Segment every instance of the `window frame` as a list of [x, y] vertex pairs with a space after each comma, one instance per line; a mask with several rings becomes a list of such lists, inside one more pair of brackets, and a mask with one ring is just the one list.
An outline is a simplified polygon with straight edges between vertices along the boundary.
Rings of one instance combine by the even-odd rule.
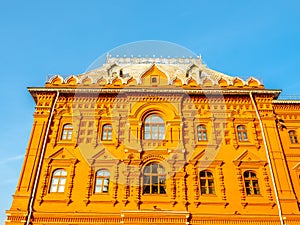
[[245, 125], [238, 125], [237, 128], [237, 137], [239, 142], [249, 142], [249, 139], [247, 129]]
[[[261, 196], [261, 191], [259, 183], [259, 180], [257, 176], [257, 172], [256, 172], [252, 170], [247, 170], [243, 172], [243, 176], [244, 186], [245, 194], [248, 196]], [[249, 173], [248, 177], [245, 177], [246, 172], [247, 173]], [[256, 176], [252, 176], [253, 173]]]
[[[214, 196], [216, 195], [216, 191], [214, 177], [213, 172], [209, 170], [201, 170], [199, 173], [199, 182], [200, 194], [202, 195], [206, 195], [206, 196], [210, 195]], [[201, 176], [201, 173], [204, 173], [204, 176]], [[212, 176], [208, 176], [209, 173]], [[212, 189], [212, 193], [210, 193], [211, 191]], [[204, 182], [204, 183], [202, 182], [203, 180]], [[203, 191], [204, 190], [206, 191]]]
[[73, 138], [73, 127], [72, 123], [65, 123], [62, 127], [61, 137], [60, 140], [63, 141], [71, 141]]
[[101, 133], [101, 140], [104, 141], [112, 141], [113, 135], [113, 129], [112, 124], [107, 124], [109, 123], [105, 124], [102, 126]]
[[[207, 132], [207, 130], [206, 125], [202, 124], [199, 124], [197, 127], [197, 138], [198, 142], [203, 141], [208, 141]], [[200, 129], [203, 128], [205, 129]]]
[[[143, 169], [142, 180], [143, 178], [142, 185], [142, 194], [145, 195], [166, 195], [167, 191], [166, 182], [166, 176], [167, 174], [163, 165], [158, 162], [153, 162], [146, 164], [144, 168]], [[149, 167], [149, 171], [147, 170]], [[156, 165], [155, 166], [155, 167], [152, 166]], [[155, 172], [156, 169], [157, 172]], [[154, 168], [154, 172], [153, 171]]]
[[[94, 190], [94, 194], [107, 194], [109, 193], [110, 177], [110, 171], [107, 169], [100, 169], [95, 172]], [[105, 187], [108, 190], [104, 191]], [[99, 191], [97, 191], [97, 189], [99, 186]], [[102, 173], [104, 174], [99, 174]], [[98, 182], [99, 180], [99, 184]]]
[[[64, 193], [66, 188], [68, 173], [66, 169], [62, 168], [57, 168], [52, 171], [51, 179], [50, 180], [49, 193]], [[61, 192], [60, 189], [62, 186], [63, 190]], [[54, 173], [59, 172], [59, 174], [57, 175]], [[54, 181], [58, 180], [57, 181], [57, 182]], [[55, 190], [52, 189], [54, 188]]]
[[291, 144], [299, 144], [299, 143], [296, 130], [291, 130], [288, 132], [290, 143]]
[[[155, 113], [154, 113], [146, 116], [143, 123], [143, 140], [150, 141], [160, 141], [165, 140], [166, 134], [166, 129], [165, 120], [159, 114]], [[152, 120], [154, 117], [158, 117], [161, 121], [157, 122], [152, 122]], [[150, 121], [148, 122], [147, 120], [149, 119]]]

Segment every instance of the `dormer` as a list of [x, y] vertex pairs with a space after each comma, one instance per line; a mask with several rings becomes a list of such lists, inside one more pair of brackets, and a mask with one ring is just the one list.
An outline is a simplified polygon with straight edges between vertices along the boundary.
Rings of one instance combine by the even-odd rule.
[[168, 79], [167, 75], [163, 72], [154, 64], [153, 64], [150, 69], [149, 69], [143, 74], [141, 78], [142, 78], [142, 84], [148, 86], [166, 85], [168, 85]]

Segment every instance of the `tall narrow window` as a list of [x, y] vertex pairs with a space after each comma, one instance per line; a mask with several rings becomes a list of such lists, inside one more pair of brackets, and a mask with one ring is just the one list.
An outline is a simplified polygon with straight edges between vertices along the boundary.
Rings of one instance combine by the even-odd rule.
[[258, 183], [258, 179], [255, 172], [251, 171], [245, 171], [244, 174], [244, 180], [246, 192], [247, 195], [259, 195], [260, 193], [259, 185]]
[[245, 126], [241, 125], [240, 124], [237, 128], [238, 136], [238, 140], [242, 142], [244, 141], [248, 141], [248, 139], [247, 130]]
[[103, 126], [102, 131], [102, 140], [112, 140], [112, 125], [108, 124], [107, 124]]
[[110, 174], [108, 170], [99, 170], [96, 172], [95, 183], [95, 187], [94, 192], [97, 193], [107, 193], [109, 190], [109, 186]]
[[298, 143], [298, 139], [297, 136], [296, 131], [292, 130], [287, 133], [289, 133], [290, 143], [293, 144], [297, 144]]
[[213, 174], [210, 172], [206, 170], [200, 172], [200, 184], [201, 194], [215, 194], [215, 190]]
[[53, 171], [51, 182], [50, 188], [50, 192], [56, 192], [60, 193], [64, 192], [66, 183], [67, 175], [67, 174], [66, 170], [62, 169], [57, 169]]
[[73, 128], [72, 124], [65, 124], [63, 127], [61, 139], [64, 140], [71, 140], [72, 138]]
[[164, 167], [157, 163], [152, 163], [145, 166], [143, 173], [143, 194], [166, 194], [166, 174], [164, 168]]
[[198, 125], [197, 128], [198, 141], [207, 141], [207, 133], [206, 126], [204, 125]]
[[165, 138], [165, 125], [164, 121], [159, 115], [155, 114], [152, 114], [147, 117], [146, 118], [144, 122], [144, 139], [147, 140], [164, 140]]

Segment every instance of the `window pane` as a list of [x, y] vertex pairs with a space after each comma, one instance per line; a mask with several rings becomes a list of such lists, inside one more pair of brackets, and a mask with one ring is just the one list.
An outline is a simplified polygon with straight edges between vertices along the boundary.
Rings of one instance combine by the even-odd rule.
[[214, 188], [210, 187], [209, 190], [209, 194], [214, 194], [215, 192], [214, 193]]
[[149, 125], [145, 125], [145, 132], [150, 132], [150, 126]]
[[150, 177], [148, 176], [144, 176], [144, 184], [150, 184]]
[[58, 188], [58, 192], [64, 192], [64, 190], [65, 186], [59, 186]]
[[144, 186], [144, 189], [143, 193], [150, 194], [150, 186]]
[[102, 187], [102, 182], [103, 182], [102, 178], [97, 178], [96, 183], [96, 185], [101, 185]]
[[66, 183], [66, 178], [61, 178], [60, 180], [60, 184], [63, 185]]
[[208, 185], [209, 187], [213, 187], [214, 185], [214, 184], [213, 180], [208, 180]]
[[152, 186], [152, 192], [153, 194], [157, 194], [158, 192], [158, 186]]
[[150, 173], [150, 166], [149, 165], [145, 167], [144, 172], [145, 173]]
[[50, 192], [56, 192], [57, 186], [58, 185], [51, 185]]
[[160, 186], [160, 194], [166, 194], [165, 186]]
[[152, 164], [152, 173], [157, 173], [158, 164]]
[[102, 192], [101, 191], [101, 187], [100, 186], [96, 186], [95, 188], [95, 192], [98, 193]]
[[52, 180], [52, 184], [55, 185], [59, 184], [58, 183], [58, 178], [53, 178]]
[[152, 179], [152, 184], [158, 184], [158, 177], [157, 176], [153, 176]]
[[161, 184], [165, 184], [165, 177], [160, 177], [159, 180], [160, 185]]

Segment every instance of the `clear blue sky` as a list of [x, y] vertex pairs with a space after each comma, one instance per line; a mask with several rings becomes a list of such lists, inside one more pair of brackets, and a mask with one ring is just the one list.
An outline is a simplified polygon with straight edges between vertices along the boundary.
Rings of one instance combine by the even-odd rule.
[[0, 166], [0, 221], [5, 220], [4, 210], [9, 209], [17, 182], [31, 129], [33, 119], [34, 103], [25, 87], [32, 86], [43, 86], [47, 75], [59, 73], [65, 75], [82, 73], [98, 57], [111, 49], [129, 42], [144, 40], [161, 40], [173, 42], [186, 47], [196, 53], [202, 55], [205, 63], [211, 68], [231, 75], [244, 76], [254, 76], [262, 79], [266, 87], [283, 89], [285, 94], [300, 94], [299, 70], [300, 60], [300, 2], [296, 0], [284, 1], [243, 1], [237, 0], [219, 1], [213, 0], [207, 1], [197, 0], [185, 1], [155, 0], [149, 1], [137, 0], [117, 1], [113, 0], [105, 1], [94, 0], [88, 1], [60, 1], [56, 0], [48, 1], [18, 1], [13, 0], [0, 2], [0, 25], [1, 29], [0, 42], [1, 86], [0, 90], [2, 106], [0, 112], [1, 123], [0, 146], [1, 153]]

